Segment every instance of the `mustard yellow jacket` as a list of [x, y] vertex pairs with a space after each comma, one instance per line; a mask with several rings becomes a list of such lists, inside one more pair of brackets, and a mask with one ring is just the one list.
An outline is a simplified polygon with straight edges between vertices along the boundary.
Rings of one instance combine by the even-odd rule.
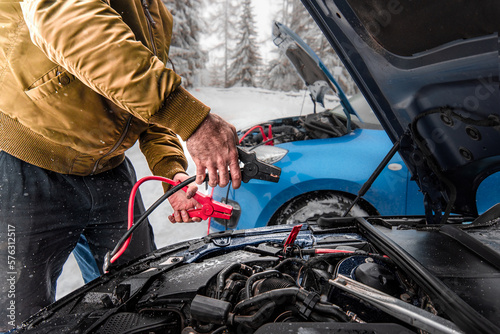
[[172, 17], [160, 0], [40, 0], [12, 1], [0, 0], [0, 149], [29, 163], [64, 174], [85, 175], [106, 171], [118, 165], [124, 158], [124, 152], [139, 139], [141, 148], [154, 174], [170, 177], [185, 168], [186, 161], [175, 133], [185, 140], [193, 133], [209, 112], [209, 108], [190, 95], [180, 84], [181, 78], [166, 66], [172, 30]]

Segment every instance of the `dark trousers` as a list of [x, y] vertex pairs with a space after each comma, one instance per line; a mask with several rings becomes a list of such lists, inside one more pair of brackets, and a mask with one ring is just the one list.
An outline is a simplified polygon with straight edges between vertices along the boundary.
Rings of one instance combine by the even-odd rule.
[[[130, 191], [136, 181], [134, 169], [128, 160], [112, 170], [104, 173], [85, 177], [59, 174], [30, 165], [0, 150], [0, 332], [18, 326], [31, 315], [54, 301], [56, 281], [66, 260], [79, 241], [80, 235], [84, 235], [98, 267], [102, 268], [104, 256], [108, 251], [112, 250], [127, 228], [127, 208]], [[133, 236], [130, 246], [118, 261], [122, 263], [149, 252], [155, 249], [152, 230], [149, 224], [144, 224]], [[145, 211], [139, 194], [136, 198], [135, 211], [136, 218]]]

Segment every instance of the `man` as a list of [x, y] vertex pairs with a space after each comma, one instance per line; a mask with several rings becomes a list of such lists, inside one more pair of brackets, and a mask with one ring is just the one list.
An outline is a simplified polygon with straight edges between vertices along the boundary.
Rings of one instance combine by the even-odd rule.
[[[241, 178], [237, 157], [235, 129], [219, 117], [210, 113], [210, 109], [192, 96], [180, 86], [181, 78], [166, 66], [172, 28], [172, 17], [160, 0], [27, 0], [23, 2], [0, 0], [0, 264], [2, 287], [0, 298], [0, 332], [16, 327], [28, 316], [53, 301], [55, 282], [67, 257], [78, 241], [80, 234], [85, 235], [97, 263], [101, 267], [104, 254], [112, 248], [125, 229], [126, 199], [135, 179], [133, 168], [124, 157], [124, 152], [138, 140], [153, 173], [179, 181], [186, 180], [186, 161], [176, 134], [184, 140], [196, 165], [197, 183], [201, 185], [207, 170], [211, 186], [228, 184], [230, 170], [234, 188], [239, 187]], [[191, 185], [187, 194], [180, 192], [169, 200], [175, 212], [170, 219], [177, 222], [189, 222], [186, 210], [195, 207], [197, 203], [192, 198], [198, 187]], [[122, 257], [126, 260], [155, 249], [148, 225], [135, 234], [127, 254]], [[141, 213], [141, 203], [137, 200], [135, 212]]]

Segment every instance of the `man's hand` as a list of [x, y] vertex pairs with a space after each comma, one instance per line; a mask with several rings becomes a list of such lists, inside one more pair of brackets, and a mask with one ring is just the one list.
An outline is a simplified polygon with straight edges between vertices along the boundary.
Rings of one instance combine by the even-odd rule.
[[[179, 190], [168, 198], [169, 202], [175, 212], [167, 218], [173, 223], [180, 222], [199, 222], [202, 220], [198, 217], [190, 218], [186, 211], [190, 209], [201, 208], [202, 205], [192, 198], [199, 188], [193, 183], [188, 186], [188, 191]], [[182, 173], [178, 173], [174, 176], [173, 180], [177, 182], [181, 182], [190, 177], [186, 174]]]
[[217, 184], [224, 188], [229, 182], [229, 178], [228, 167], [230, 171], [233, 189], [238, 189], [241, 183], [241, 173], [238, 161], [238, 155], [236, 147], [238, 140], [234, 126], [228, 123], [216, 114], [209, 114], [199, 127], [186, 142], [188, 151], [196, 165], [196, 183], [201, 184], [205, 178], [206, 172], [208, 170], [209, 178], [209, 185], [214, 188]]

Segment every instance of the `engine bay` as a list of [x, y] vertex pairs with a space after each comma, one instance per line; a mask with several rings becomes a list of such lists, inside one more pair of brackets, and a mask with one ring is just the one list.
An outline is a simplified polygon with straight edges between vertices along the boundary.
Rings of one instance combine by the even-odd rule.
[[276, 226], [244, 231], [220, 232], [198, 239], [166, 247], [128, 266], [117, 268], [43, 310], [28, 321], [18, 333], [97, 333], [101, 334], [148, 333], [301, 333], [304, 328], [314, 329], [318, 333], [336, 332], [341, 333], [413, 333], [417, 332], [456, 333], [462, 332], [450, 319], [454, 317], [431, 292], [432, 285], [423, 284], [411, 274], [412, 270], [393, 259], [395, 253], [382, 251], [376, 238], [364, 229], [370, 224], [359, 222], [365, 220], [335, 218], [335, 222], [317, 222], [294, 229], [290, 226]]
[[[240, 140], [240, 145], [244, 147], [251, 147], [264, 144], [273, 145], [290, 142], [317, 139], [335, 138], [343, 136], [349, 133], [349, 127], [346, 117], [332, 112], [330, 109], [322, 112], [310, 114], [303, 116], [289, 117], [270, 121], [238, 132]], [[351, 130], [358, 127], [353, 122], [350, 126]]]

